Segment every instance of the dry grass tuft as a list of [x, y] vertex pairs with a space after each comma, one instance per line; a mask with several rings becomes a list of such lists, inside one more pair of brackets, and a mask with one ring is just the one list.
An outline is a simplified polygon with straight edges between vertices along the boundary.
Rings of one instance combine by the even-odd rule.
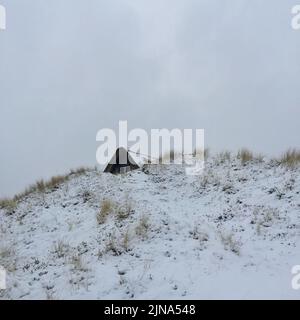
[[10, 272], [14, 272], [16, 270], [17, 264], [16, 252], [15, 251], [12, 246], [1, 246], [0, 249], [0, 265], [2, 265], [6, 270]]
[[197, 158], [197, 159], [206, 160], [208, 159], [210, 152], [209, 148], [205, 148], [204, 150], [202, 149], [195, 149], [193, 153], [193, 156]]
[[46, 188], [46, 185], [43, 179], [41, 180], [40, 180], [36, 182], [36, 187], [38, 192], [44, 192]]
[[19, 201], [23, 199], [33, 193], [37, 191], [36, 189], [36, 185], [31, 185], [22, 192], [14, 196], [14, 200], [17, 201]]
[[107, 240], [106, 245], [105, 251], [106, 253], [111, 252], [115, 255], [118, 256], [122, 254], [122, 248], [121, 250], [119, 242], [118, 240], [115, 234], [116, 233], [111, 233], [113, 234], [110, 234]]
[[229, 163], [231, 160], [231, 152], [229, 151], [223, 151], [219, 153], [218, 153], [216, 157], [216, 162], [217, 166], [219, 164]]
[[109, 214], [113, 212], [115, 205], [115, 203], [108, 199], [104, 199], [101, 204], [101, 206], [100, 210], [97, 214], [96, 217], [98, 224], [103, 224], [106, 220]]
[[169, 150], [171, 151], [166, 152], [161, 156], [159, 158], [159, 164], [167, 164], [174, 163], [175, 161], [176, 158], [177, 160], [180, 156], [182, 159], [183, 155], [179, 152], [177, 152], [173, 150]]
[[279, 163], [289, 168], [294, 168], [300, 164], [300, 150], [292, 149], [290, 149], [286, 151], [279, 160]]
[[124, 249], [127, 253], [128, 250], [129, 252], [131, 239], [129, 229], [127, 229], [123, 235], [122, 237], [122, 241], [121, 244]]
[[234, 237], [232, 233], [228, 234], [220, 233], [221, 242], [223, 243], [224, 247], [225, 250], [229, 250], [238, 255], [240, 255], [240, 244], [238, 241], [234, 239]]
[[69, 175], [60, 175], [56, 176], [53, 176], [50, 180], [46, 181], [42, 179], [38, 181], [34, 184], [25, 189], [23, 192], [18, 194], [13, 197], [14, 201], [18, 201], [23, 199], [28, 196], [36, 192], [43, 193], [47, 191], [48, 190], [53, 190], [58, 189], [61, 184], [69, 180]]
[[80, 167], [76, 169], [71, 169], [70, 171], [70, 175], [82, 175], [89, 171], [90, 169], [86, 167]]
[[255, 156], [255, 160], [259, 163], [263, 163], [264, 161], [265, 156], [262, 154], [260, 153]]
[[98, 257], [102, 257], [103, 253], [113, 252], [113, 255], [118, 256], [126, 252], [130, 251], [130, 246], [132, 238], [132, 236], [130, 233], [129, 229], [127, 229], [121, 233], [118, 232], [118, 236], [116, 236], [116, 230], [111, 233], [108, 237], [105, 246], [104, 252], [100, 251], [100, 256], [98, 253]]
[[17, 207], [17, 201], [14, 199], [5, 198], [0, 200], [0, 209], [2, 209], [7, 210], [5, 211], [9, 214], [13, 214]]
[[84, 174], [90, 170], [89, 168], [85, 167], [80, 167], [76, 169], [72, 169], [69, 174], [53, 176], [50, 180], [46, 181], [42, 179], [36, 182], [35, 184], [31, 185], [22, 192], [14, 196], [13, 201], [17, 201], [21, 200], [30, 195], [36, 192], [44, 193], [45, 191], [50, 190], [54, 190], [58, 188], [62, 184], [69, 180], [70, 176], [73, 175], [80, 175]]
[[57, 175], [59, 176], [55, 176], [51, 178], [47, 183], [46, 181], [46, 188], [55, 189], [59, 187], [59, 185], [67, 181], [70, 178], [67, 175], [63, 176], [61, 175]]
[[73, 266], [73, 270], [76, 271], [80, 271], [84, 272], [88, 271], [88, 269], [83, 261], [82, 257], [80, 255], [76, 254], [72, 255], [71, 254], [70, 261], [71, 265]]
[[135, 234], [139, 236], [145, 238], [147, 234], [150, 227], [149, 221], [149, 217], [145, 215], [142, 215], [138, 223], [135, 228]]
[[275, 220], [279, 220], [280, 218], [280, 213], [278, 209], [277, 208], [267, 207], [259, 208], [259, 207], [254, 209], [253, 214], [254, 218], [253, 223], [256, 224], [256, 230], [258, 235], [261, 235], [263, 228], [267, 228], [272, 226]]
[[133, 213], [134, 213], [133, 204], [131, 200], [127, 196], [126, 199], [120, 203], [115, 202], [109, 199], [104, 199], [101, 204], [101, 207], [99, 211], [96, 216], [96, 217], [98, 224], [102, 224], [106, 222], [108, 216], [110, 215], [114, 217], [118, 222], [120, 222], [126, 219]]
[[200, 187], [201, 189], [205, 189], [210, 186], [213, 187], [219, 187], [221, 183], [221, 181], [220, 176], [213, 171], [214, 170], [208, 169], [204, 174], [199, 176], [200, 182]]
[[242, 164], [243, 165], [244, 165], [248, 162], [252, 160], [253, 160], [254, 156], [253, 158], [253, 153], [247, 149], [244, 148], [244, 149], [239, 150], [238, 154], [237, 155], [238, 159], [240, 159]]
[[60, 240], [54, 244], [53, 252], [54, 252], [57, 257], [57, 258], [61, 258], [66, 257], [69, 253], [70, 249], [70, 245], [61, 240]]

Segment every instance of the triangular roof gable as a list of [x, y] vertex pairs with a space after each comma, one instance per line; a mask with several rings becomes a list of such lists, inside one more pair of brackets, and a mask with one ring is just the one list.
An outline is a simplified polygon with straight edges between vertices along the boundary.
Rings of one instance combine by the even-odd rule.
[[104, 172], [108, 172], [118, 174], [116, 173], [121, 173], [121, 169], [119, 168], [129, 167], [129, 171], [134, 170], [139, 168], [139, 167], [125, 148], [121, 147], [119, 147], [109, 162], [104, 170]]

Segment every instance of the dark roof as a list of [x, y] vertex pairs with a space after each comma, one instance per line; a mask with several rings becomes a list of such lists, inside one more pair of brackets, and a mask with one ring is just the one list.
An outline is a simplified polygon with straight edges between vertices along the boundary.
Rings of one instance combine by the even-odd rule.
[[139, 168], [139, 167], [133, 159], [125, 148], [121, 147], [116, 150], [116, 151], [104, 170], [104, 172], [108, 172], [110, 173], [117, 174], [122, 173], [122, 169], [121, 168], [127, 167], [127, 171], [131, 171]]

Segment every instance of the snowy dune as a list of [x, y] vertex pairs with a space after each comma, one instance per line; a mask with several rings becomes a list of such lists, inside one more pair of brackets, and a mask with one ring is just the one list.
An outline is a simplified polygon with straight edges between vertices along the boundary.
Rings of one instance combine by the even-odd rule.
[[27, 196], [19, 202], [14, 212], [8, 212], [4, 209], [0, 209], [0, 264], [8, 270], [7, 289], [0, 291], [0, 299], [214, 299], [287, 298], [300, 299], [300, 292], [291, 288], [291, 267], [300, 263], [300, 168], [289, 169], [268, 161], [251, 161], [243, 166], [236, 157], [230, 161], [211, 156], [206, 162], [206, 167], [203, 176], [186, 176], [183, 167], [176, 165], [159, 165], [117, 176], [92, 170], [80, 175], [74, 174], [57, 188], [40, 193], [36, 192]]

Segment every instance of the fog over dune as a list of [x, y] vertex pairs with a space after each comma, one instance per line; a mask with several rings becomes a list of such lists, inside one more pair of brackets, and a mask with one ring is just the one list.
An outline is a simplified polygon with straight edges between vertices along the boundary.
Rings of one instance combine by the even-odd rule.
[[96, 164], [96, 132], [102, 128], [117, 128], [119, 120], [128, 120], [129, 128], [205, 128], [205, 144], [215, 151], [225, 149], [236, 150], [242, 146], [264, 154], [276, 155], [290, 147], [300, 147], [300, 92], [299, 87], [300, 65], [300, 32], [291, 28], [291, 9], [296, 0], [228, 0], [224, 1], [208, 0], [151, 0], [105, 0], [64, 0], [36, 1], [0, 0], [7, 13], [7, 29], [0, 33], [0, 197], [12, 195], [36, 180], [67, 171], [73, 167]]

